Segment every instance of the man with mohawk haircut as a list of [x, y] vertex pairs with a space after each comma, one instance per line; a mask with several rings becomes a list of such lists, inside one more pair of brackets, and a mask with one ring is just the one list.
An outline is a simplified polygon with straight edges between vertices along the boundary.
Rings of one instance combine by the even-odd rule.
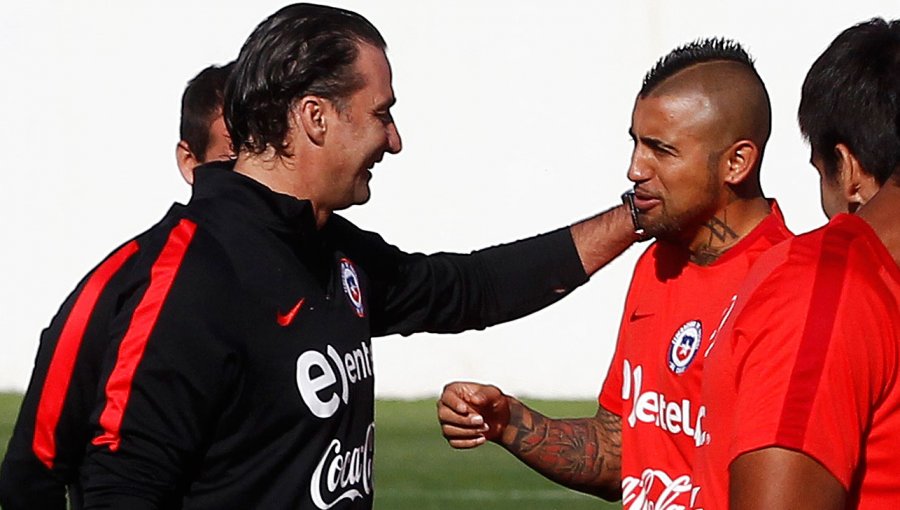
[[658, 61], [645, 78], [634, 107], [630, 132], [634, 145], [628, 177], [634, 184], [632, 199], [637, 225], [656, 240], [638, 261], [626, 301], [615, 354], [599, 398], [599, 407], [595, 417], [575, 419], [549, 419], [493, 386], [461, 382], [447, 384], [437, 406], [444, 436], [454, 448], [473, 448], [487, 441], [496, 442], [541, 474], [567, 487], [612, 500], [621, 498], [626, 509], [691, 507], [697, 496], [691, 474], [694, 445], [705, 440], [703, 417], [694, 404], [699, 396], [703, 354], [721, 319], [721, 312], [755, 259], [771, 246], [791, 236], [774, 201], [763, 197], [758, 174], [771, 127], [769, 97], [748, 53], [737, 43], [726, 39], [704, 39], [679, 47]]

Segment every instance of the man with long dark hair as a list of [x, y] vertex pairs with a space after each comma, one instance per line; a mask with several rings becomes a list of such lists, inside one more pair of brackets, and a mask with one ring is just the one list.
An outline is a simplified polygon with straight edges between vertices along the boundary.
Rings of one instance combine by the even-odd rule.
[[83, 473], [87, 508], [163, 508], [177, 501], [187, 508], [370, 508], [373, 502], [374, 394], [371, 336], [423, 331], [450, 332], [482, 328], [528, 314], [562, 298], [637, 239], [629, 213], [622, 206], [589, 220], [535, 238], [467, 254], [407, 254], [372, 233], [361, 230], [334, 212], [368, 201], [373, 166], [403, 147], [390, 109], [395, 102], [384, 40], [375, 27], [359, 14], [331, 7], [295, 3], [280, 10], [261, 23], [245, 42], [226, 87], [224, 115], [236, 154], [234, 162], [207, 165], [196, 172], [192, 199], [186, 207], [176, 207], [145, 235], [120, 310], [109, 328], [116, 348], [108, 350], [92, 444]]

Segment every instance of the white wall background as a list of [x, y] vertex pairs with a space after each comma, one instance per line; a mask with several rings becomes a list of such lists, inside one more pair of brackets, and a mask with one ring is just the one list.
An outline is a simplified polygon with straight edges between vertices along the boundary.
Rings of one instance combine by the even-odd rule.
[[[374, 171], [372, 202], [348, 212], [350, 218], [408, 251], [467, 251], [559, 227], [613, 205], [624, 188], [631, 144], [627, 135], [633, 98], [648, 67], [673, 47], [702, 36], [728, 36], [743, 42], [754, 55], [772, 98], [775, 122], [763, 172], [764, 190], [779, 199], [791, 227], [798, 233], [825, 223], [818, 205], [817, 181], [795, 121], [800, 85], [812, 61], [843, 28], [873, 16], [900, 17], [900, 0], [811, 1], [647, 0], [628, 2], [548, 1], [357, 1], [334, 1], [368, 16], [388, 40], [398, 103], [393, 111], [405, 143], [401, 155], [387, 157]], [[134, 2], [45, 0], [5, 4], [0, 22], [0, 281], [0, 388], [22, 390], [27, 384], [40, 332], [78, 280], [116, 245], [158, 220], [173, 200], [185, 201], [190, 193], [174, 166], [180, 96], [186, 81], [207, 64], [231, 61], [254, 26], [284, 3], [271, 1], [172, 1]], [[459, 378], [490, 381], [517, 395], [593, 398], [602, 382], [611, 354], [631, 268], [640, 248], [635, 248], [593, 278], [592, 282], [558, 305], [514, 323], [458, 336], [421, 335], [376, 340], [377, 390], [380, 397], [435, 396], [446, 381]]]

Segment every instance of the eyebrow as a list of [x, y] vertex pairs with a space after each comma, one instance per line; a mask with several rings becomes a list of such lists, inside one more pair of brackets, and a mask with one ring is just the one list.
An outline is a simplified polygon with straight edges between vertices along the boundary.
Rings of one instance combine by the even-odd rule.
[[639, 141], [641, 143], [654, 149], [661, 150], [673, 154], [678, 154], [679, 152], [677, 148], [657, 138], [646, 136], [638, 137], [630, 127], [628, 133], [632, 140]]
[[376, 105], [375, 108], [377, 110], [383, 110], [388, 109], [392, 107], [396, 104], [396, 97], [391, 97], [391, 98], [381, 103]]

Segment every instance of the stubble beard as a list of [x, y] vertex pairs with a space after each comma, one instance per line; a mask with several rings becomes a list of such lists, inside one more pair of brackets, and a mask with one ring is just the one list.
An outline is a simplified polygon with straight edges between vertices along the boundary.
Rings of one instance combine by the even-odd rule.
[[654, 238], [672, 241], [677, 240], [683, 237], [690, 222], [688, 218], [690, 214], [686, 212], [678, 215], [672, 215], [667, 212], [662, 204], [662, 210], [658, 218], [651, 220], [643, 213], [640, 214], [641, 225], [649, 236]]
[[664, 198], [659, 205], [659, 216], [655, 219], [649, 219], [645, 213], [639, 213], [639, 218], [641, 225], [649, 236], [670, 241], [676, 241], [694, 237], [698, 229], [704, 225], [714, 213], [714, 197], [719, 194], [718, 184], [714, 177], [714, 168], [709, 168], [709, 177], [702, 195], [709, 200], [677, 213], [670, 213]]

